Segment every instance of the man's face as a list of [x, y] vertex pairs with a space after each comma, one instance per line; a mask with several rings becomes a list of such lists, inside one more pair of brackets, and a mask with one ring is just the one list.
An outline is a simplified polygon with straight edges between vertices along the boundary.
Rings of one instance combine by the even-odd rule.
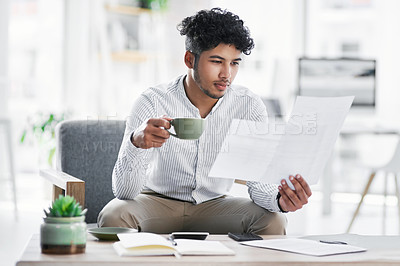
[[200, 89], [208, 96], [214, 99], [218, 99], [224, 96], [228, 88], [233, 81], [239, 69], [241, 51], [237, 50], [235, 46], [221, 43], [216, 47], [210, 50], [201, 53], [200, 57], [196, 58], [197, 61], [193, 71], [193, 78]]

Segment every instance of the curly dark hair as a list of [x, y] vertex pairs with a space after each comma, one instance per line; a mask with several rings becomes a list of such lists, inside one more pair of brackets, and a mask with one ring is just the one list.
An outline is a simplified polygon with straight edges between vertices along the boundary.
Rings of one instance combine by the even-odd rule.
[[186, 35], [186, 50], [190, 51], [198, 55], [205, 51], [215, 48], [221, 43], [233, 45], [244, 54], [249, 55], [254, 47], [254, 42], [250, 35], [249, 29], [243, 25], [245, 23], [238, 16], [226, 10], [222, 10], [221, 8], [214, 8], [210, 10], [202, 10], [190, 17], [186, 17], [177, 27], [181, 35]]

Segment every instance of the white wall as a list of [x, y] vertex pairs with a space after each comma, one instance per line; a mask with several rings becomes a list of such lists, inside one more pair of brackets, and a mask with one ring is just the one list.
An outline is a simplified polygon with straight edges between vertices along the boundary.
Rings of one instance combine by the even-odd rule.
[[381, 121], [392, 125], [400, 127], [400, 120], [398, 116], [400, 113], [400, 14], [400, 1], [394, 0], [387, 0], [385, 1], [376, 1], [379, 17], [378, 21], [379, 35], [377, 36], [378, 42], [377, 80], [378, 92], [377, 99], [378, 103], [378, 115]]
[[8, 98], [7, 94], [8, 78], [8, 36], [9, 14], [9, 0], [2, 0], [0, 3], [0, 116], [5, 115], [8, 109], [7, 106]]
[[90, 30], [90, 1], [70, 0], [72, 1], [65, 1], [65, 21], [64, 66], [64, 84], [63, 89], [64, 109], [88, 115], [90, 111], [96, 110], [98, 99], [99, 91], [93, 91], [93, 86], [89, 83], [92, 79], [90, 72], [90, 37], [92, 36]]

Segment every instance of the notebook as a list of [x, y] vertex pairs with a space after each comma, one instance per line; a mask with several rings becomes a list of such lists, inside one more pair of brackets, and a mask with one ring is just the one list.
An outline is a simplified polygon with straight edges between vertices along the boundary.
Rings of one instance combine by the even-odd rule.
[[123, 256], [146, 256], [169, 255], [181, 256], [182, 255], [235, 255], [235, 252], [218, 241], [179, 239], [174, 240], [176, 245], [162, 236], [154, 233], [129, 233], [127, 234], [118, 234], [119, 242], [115, 242], [113, 246], [118, 255]]

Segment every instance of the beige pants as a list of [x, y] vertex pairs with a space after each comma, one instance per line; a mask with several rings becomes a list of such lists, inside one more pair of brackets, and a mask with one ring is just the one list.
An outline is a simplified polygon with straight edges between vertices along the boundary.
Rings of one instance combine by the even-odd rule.
[[162, 234], [167, 234], [176, 231], [205, 231], [214, 234], [226, 234], [230, 232], [240, 233], [249, 232], [255, 233], [261, 235], [269, 234], [282, 235], [286, 233], [285, 229], [287, 221], [285, 215], [280, 213], [272, 213], [260, 207], [248, 199], [236, 197], [223, 197], [212, 200], [196, 205], [192, 203], [171, 199], [156, 193], [149, 194], [140, 194], [133, 200], [124, 200], [114, 199], [107, 204], [100, 213], [98, 219], [98, 227], [127, 227], [134, 228], [144, 232], [152, 232]]

